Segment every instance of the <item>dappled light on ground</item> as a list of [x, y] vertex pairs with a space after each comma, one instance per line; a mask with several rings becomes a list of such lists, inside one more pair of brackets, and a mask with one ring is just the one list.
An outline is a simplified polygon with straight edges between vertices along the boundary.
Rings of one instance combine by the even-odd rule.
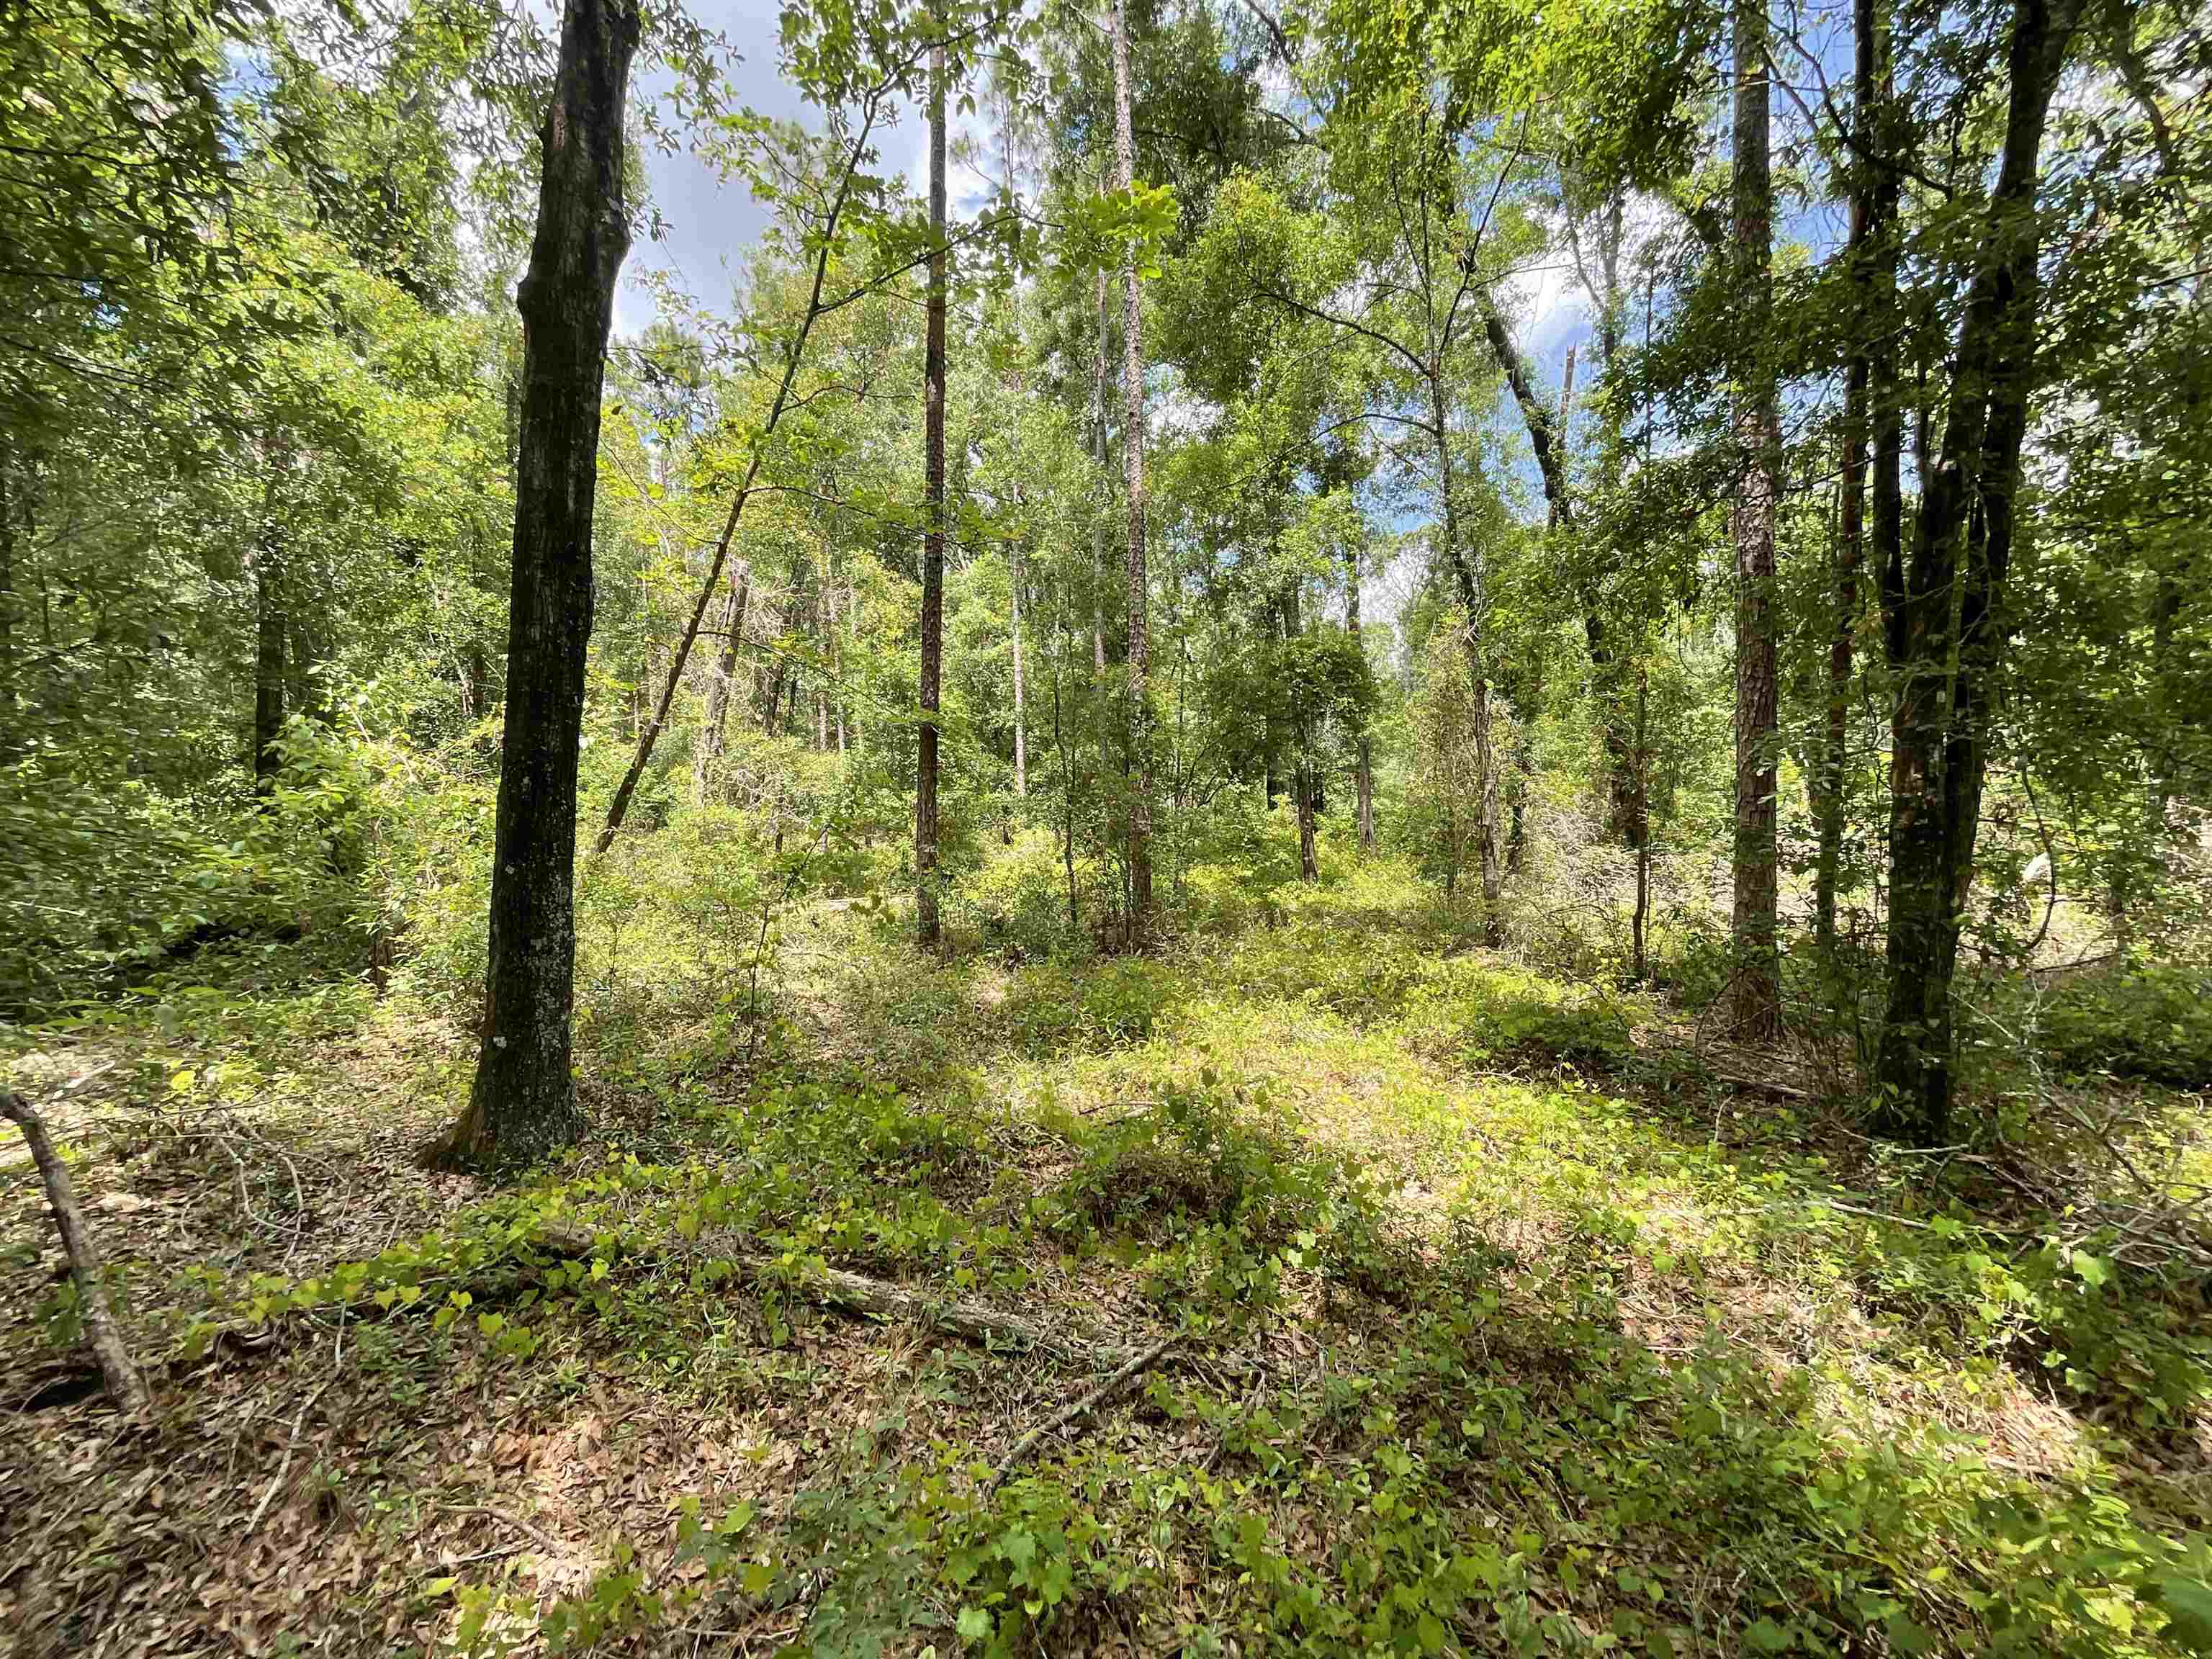
[[[1312, 1649], [1830, 1652], [1872, 1637], [1898, 1650], [2159, 1651], [2189, 1565], [2176, 1547], [2206, 1494], [2203, 1376], [2183, 1346], [2138, 1350], [2171, 1388], [2087, 1373], [2095, 1342], [2153, 1341], [2150, 1312], [2068, 1328], [2058, 1292], [2008, 1218], [1867, 1164], [1809, 1104], [1759, 1098], [1703, 1075], [1657, 1000], [1571, 987], [1468, 944], [1452, 908], [1373, 869], [1142, 960], [920, 959], [874, 917], [829, 911], [807, 924], [786, 1015], [746, 1073], [729, 1037], [635, 980], [586, 1011], [593, 1139], [519, 1188], [414, 1172], [409, 1153], [445, 1115], [460, 1047], [404, 1002], [268, 998], [209, 1018], [157, 1000], [22, 1063], [93, 1079], [71, 1130], [162, 1405], [158, 1430], [129, 1437], [96, 1397], [62, 1398], [51, 1255], [27, 1192], [10, 1201], [6, 1379], [39, 1432], [10, 1442], [8, 1537], [73, 1565], [7, 1582], [12, 1618], [71, 1644], [112, 1620], [276, 1652], [288, 1629], [343, 1632], [349, 1644], [653, 1651], [724, 1644], [1170, 1652], [1235, 1639]], [[1008, 1458], [1118, 1361], [1172, 1336], [1125, 1389]], [[910, 1297], [872, 1316], [823, 1274]]]

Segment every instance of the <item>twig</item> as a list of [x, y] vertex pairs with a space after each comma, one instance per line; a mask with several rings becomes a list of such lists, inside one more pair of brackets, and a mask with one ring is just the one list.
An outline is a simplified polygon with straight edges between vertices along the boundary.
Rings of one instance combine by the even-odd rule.
[[278, 1469], [264, 1492], [240, 1537], [240, 1547], [249, 1543], [263, 1516], [287, 1475], [295, 1453], [298, 1437], [309, 1412], [336, 1380], [335, 1376], [326, 1379], [305, 1401], [293, 1421]]
[[78, 1291], [78, 1301], [86, 1336], [98, 1362], [111, 1398], [127, 1415], [143, 1425], [151, 1420], [151, 1395], [134, 1364], [106, 1298], [99, 1254], [76, 1200], [68, 1170], [54, 1146], [43, 1119], [30, 1105], [6, 1088], [0, 1088], [0, 1114], [19, 1125], [42, 1179], [54, 1222]]
[[1738, 1075], [1714, 1068], [1711, 1074], [1718, 1081], [1738, 1088], [1800, 1101], [1810, 1098], [1808, 1091], [1771, 1079], [1756, 1079]]
[[441, 1504], [440, 1507], [450, 1513], [483, 1515], [501, 1522], [523, 1534], [548, 1553], [557, 1553], [560, 1547], [556, 1540], [532, 1524], [508, 1512], [493, 1506], [479, 1504]]
[[1021, 1437], [1010, 1451], [1006, 1461], [984, 1488], [987, 1496], [996, 1492], [1045, 1437], [1090, 1413], [1152, 1364], [1182, 1337], [1179, 1331], [1128, 1359], [1097, 1388]]

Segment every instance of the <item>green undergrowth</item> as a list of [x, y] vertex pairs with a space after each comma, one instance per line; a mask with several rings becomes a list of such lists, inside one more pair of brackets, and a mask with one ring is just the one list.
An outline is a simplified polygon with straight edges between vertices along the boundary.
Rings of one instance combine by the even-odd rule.
[[[1667, 1011], [1649, 998], [1561, 981], [1470, 947], [1458, 913], [1369, 871], [1308, 894], [1273, 888], [1252, 917], [1209, 920], [1152, 959], [920, 957], [872, 912], [823, 921], [758, 1041], [727, 986], [614, 975], [584, 997], [584, 1091], [603, 1121], [592, 1142], [380, 1251], [285, 1273], [267, 1260], [131, 1290], [187, 1353], [227, 1332], [333, 1328], [404, 1408], [447, 1371], [538, 1401], [639, 1388], [719, 1419], [772, 1404], [801, 1410], [836, 1350], [821, 1276], [855, 1271], [936, 1299], [973, 1298], [1119, 1347], [1180, 1336], [1130, 1395], [996, 1480], [1012, 1440], [1098, 1380], [1079, 1363], [922, 1337], [891, 1379], [860, 1382], [800, 1481], [771, 1502], [670, 1491], [670, 1530], [615, 1540], [588, 1586], [547, 1601], [497, 1564], [424, 1581], [462, 1650], [660, 1650], [696, 1628], [785, 1628], [801, 1652], [1061, 1653], [1123, 1640], [1142, 1652], [2178, 1655], [2212, 1645], [2201, 1447], [2212, 1364], [2202, 1291], [2153, 1279], [2080, 1218], [1991, 1208], [1970, 1170], [1881, 1156], [1797, 1110], [1734, 1098], [1655, 1041]], [[316, 1099], [318, 1048], [393, 1015], [340, 994], [145, 1000], [89, 1035], [137, 1036], [144, 1070], [181, 1100]]]
[[[629, 1355], [649, 1376], [733, 1319], [769, 1352], [812, 1318], [807, 1277], [836, 1266], [1020, 1308], [1073, 1262], [1126, 1265], [1160, 1324], [1183, 1328], [1199, 1364], [1152, 1375], [1133, 1433], [1078, 1443], [994, 1491], [994, 1446], [972, 1437], [973, 1370], [945, 1367], [931, 1382], [948, 1407], [923, 1437], [899, 1414], [878, 1419], [780, 1515], [678, 1516], [688, 1577], [647, 1568], [641, 1543], [538, 1626], [555, 1650], [781, 1607], [803, 1609], [811, 1651], [862, 1654], [897, 1636], [1006, 1655], [1097, 1638], [1127, 1617], [1183, 1651], [1224, 1651], [1231, 1637], [1289, 1652], [1862, 1652], [2170, 1653], [2197, 1642], [2203, 1545], [2144, 1509], [2090, 1428], [2071, 1454], [2029, 1479], [1989, 1455], [1984, 1438], [1899, 1409], [1929, 1389], [1989, 1393], [2057, 1320], [2045, 1300], [2119, 1291], [2093, 1268], [2002, 1255], [1967, 1221], [1867, 1218], [1808, 1162], [1773, 1165], [1719, 1146], [1687, 1144], [1634, 1104], [1583, 1083], [1508, 1084], [1431, 1103], [1436, 1132], [1473, 1117], [1442, 1231], [1425, 1237], [1394, 1207], [1388, 1179], [1308, 1138], [1271, 1085], [1208, 1068], [1153, 1075], [1154, 1100], [1103, 1122], [1060, 1111], [1027, 1127], [1055, 1146], [1054, 1179], [1007, 1176], [1014, 1126], [981, 1097], [937, 1109], [863, 1078], [778, 1071], [740, 1105], [689, 1104], [691, 1155], [670, 1164], [588, 1153], [410, 1245], [255, 1297], [263, 1317], [344, 1300], [364, 1319], [418, 1320], [520, 1366], [558, 1327], [595, 1369]], [[1727, 1304], [1748, 1284], [1809, 1314], [1802, 1352], [1741, 1340]], [[1203, 1355], [1245, 1353], [1291, 1331], [1325, 1347], [1328, 1362], [1209, 1383]], [[1632, 1304], [1661, 1296], [1690, 1306], [1673, 1344], [1638, 1328]], [[1853, 1350], [1822, 1319], [1849, 1309], [1887, 1322]], [[708, 1370], [716, 1389], [758, 1389], [761, 1371]], [[1517, 1246], [1509, 1218], [1543, 1220]]]

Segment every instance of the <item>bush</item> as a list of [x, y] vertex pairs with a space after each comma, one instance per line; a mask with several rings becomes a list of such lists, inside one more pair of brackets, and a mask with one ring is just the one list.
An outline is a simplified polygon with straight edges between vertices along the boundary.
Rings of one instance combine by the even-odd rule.
[[234, 939], [307, 941], [313, 958], [334, 973], [357, 969], [380, 921], [378, 896], [368, 878], [378, 832], [392, 805], [383, 751], [343, 744], [322, 728], [295, 720], [284, 733], [283, 770], [267, 794], [257, 794], [242, 769], [186, 793], [167, 792], [143, 778], [97, 777], [87, 757], [40, 749], [0, 769], [0, 840], [10, 848], [0, 876], [0, 1011], [36, 1018], [76, 998], [112, 992], [148, 975], [181, 969], [206, 947]]
[[1417, 1039], [1433, 1050], [1455, 1053], [1468, 1066], [1490, 1066], [1501, 1058], [1552, 1060], [1601, 1070], [1618, 1067], [1634, 1054], [1628, 1005], [1596, 989], [1573, 989], [1537, 975], [1464, 960], [1449, 965], [1448, 972], [1420, 986], [1408, 998], [1407, 1017]]
[[2171, 961], [2131, 963], [2064, 980], [2039, 1010], [2046, 1050], [2061, 1066], [2073, 1072], [2106, 1072], [2194, 1090], [2212, 1086], [2212, 971], [2201, 963]]
[[[1066, 876], [1057, 837], [1048, 828], [1031, 827], [1024, 829], [1009, 846], [994, 848], [984, 857], [981, 868], [955, 885], [951, 897], [955, 913], [975, 927], [988, 945], [1043, 957], [1068, 939]], [[1079, 901], [1097, 887], [1101, 874], [1096, 860], [1085, 856], [1075, 860]]]

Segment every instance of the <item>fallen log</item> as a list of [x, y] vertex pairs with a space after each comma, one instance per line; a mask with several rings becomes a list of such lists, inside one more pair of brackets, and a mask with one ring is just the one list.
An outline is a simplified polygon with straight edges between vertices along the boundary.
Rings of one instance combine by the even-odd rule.
[[39, 1112], [9, 1090], [0, 1086], [0, 1114], [19, 1125], [44, 1184], [49, 1206], [76, 1286], [84, 1334], [98, 1363], [109, 1395], [121, 1410], [142, 1425], [151, 1419], [151, 1396], [131, 1359], [106, 1297], [100, 1255], [76, 1200], [70, 1175]]
[[[720, 1243], [713, 1233], [695, 1240], [667, 1239], [648, 1248], [641, 1254], [728, 1264], [757, 1281], [784, 1282], [793, 1293], [842, 1313], [884, 1322], [906, 1322], [945, 1331], [978, 1343], [1021, 1347], [1094, 1368], [1118, 1368], [1155, 1360], [1168, 1345], [1149, 1351], [1063, 1332], [973, 1298], [934, 1297], [846, 1270], [826, 1267], [792, 1279], [783, 1261]], [[539, 1244], [565, 1256], [585, 1260], [603, 1249], [593, 1234], [555, 1224], [538, 1232]], [[1249, 1363], [1234, 1356], [1209, 1354], [1203, 1363], [1224, 1375], [1241, 1376], [1252, 1370]]]

